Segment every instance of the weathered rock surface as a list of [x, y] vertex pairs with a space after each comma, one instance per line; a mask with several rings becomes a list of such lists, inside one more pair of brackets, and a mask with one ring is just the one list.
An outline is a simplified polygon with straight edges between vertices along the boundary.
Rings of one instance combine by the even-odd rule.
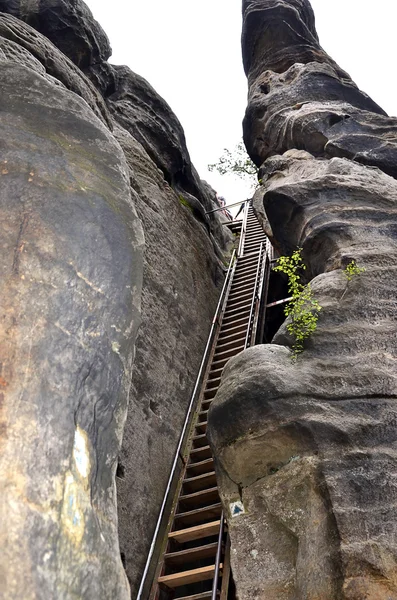
[[245, 19], [243, 34], [243, 56], [249, 84], [249, 102], [244, 122], [244, 138], [251, 157], [259, 165], [269, 156], [294, 148], [307, 150], [316, 156], [331, 157], [346, 157], [365, 164], [377, 166], [392, 176], [397, 176], [397, 137], [396, 120], [388, 118], [385, 112], [357, 87], [348, 75], [338, 67], [319, 45], [314, 27], [314, 20], [311, 8], [306, 0], [291, 2], [279, 1], [245, 0], [243, 4]]
[[87, 77], [45, 37], [37, 33], [34, 29], [8, 14], [0, 14], [0, 45], [1, 55], [13, 62], [24, 64], [28, 61], [30, 66], [36, 61], [42, 65], [41, 70], [45, 72], [47, 78], [52, 77], [67, 88], [83, 98], [93, 110], [97, 116], [110, 126], [110, 118], [103, 99]]
[[173, 189], [190, 207], [194, 215], [215, 237], [213, 241], [216, 250], [221, 257], [217, 244], [224, 248], [230, 238], [226, 233], [220, 222], [218, 213], [205, 216], [205, 212], [214, 208], [215, 192], [201, 181], [190, 159], [182, 126], [169, 106], [155, 91], [145, 79], [134, 73], [126, 66], [112, 66], [112, 82], [107, 78], [103, 89], [110, 90], [114, 85], [115, 91], [107, 97], [107, 104], [115, 120], [140, 143], [154, 163], [161, 171], [165, 180]]
[[30, 68], [4, 59], [1, 63], [1, 139], [0, 188], [2, 232], [0, 250], [1, 279], [0, 362], [1, 431], [0, 476], [0, 567], [1, 597], [5, 599], [92, 598], [129, 598], [129, 592], [118, 549], [114, 477], [126, 413], [136, 331], [139, 323], [143, 236], [141, 226], [131, 200], [127, 166], [120, 147], [83, 100], [64, 88], [53, 84]]
[[[0, 391], [5, 397], [0, 445], [5, 446], [0, 458], [1, 522], [0, 596], [6, 598], [126, 598], [129, 594], [127, 581], [121, 567], [120, 550], [125, 561], [134, 596], [149, 546], [170, 466], [222, 279], [221, 256], [230, 240], [216, 215], [206, 217], [205, 211], [213, 208], [215, 193], [200, 179], [191, 163], [181, 125], [168, 106], [145, 81], [125, 67], [114, 67], [106, 62], [110, 52], [107, 38], [82, 2], [45, 0], [36, 3], [0, 2], [0, 63], [3, 75], [2, 104], [1, 209], [4, 213], [0, 255], [5, 274], [1, 283]], [[119, 481], [118, 509], [121, 549], [118, 544], [114, 478], [117, 462]], [[136, 343], [136, 361], [131, 366], [141, 303], [142, 323]], [[141, 222], [146, 235], [143, 266]], [[126, 434], [120, 451], [124, 423]], [[127, 397], [131, 406], [126, 417]]]
[[107, 60], [111, 54], [110, 43], [102, 27], [95, 21], [89, 7], [81, 0], [37, 0], [30, 2], [23, 0], [0, 0], [0, 12], [8, 13], [25, 22], [51, 41], [62, 53], [73, 61], [81, 70]]
[[[209, 435], [216, 458], [220, 487], [226, 511], [230, 502], [242, 499], [246, 513], [228, 520], [232, 543], [232, 564], [239, 599], [294, 600], [388, 600], [397, 598], [397, 535], [396, 440], [397, 396], [396, 291], [397, 245], [396, 241], [397, 181], [390, 176], [396, 165], [393, 153], [397, 120], [386, 117], [319, 48], [312, 13], [307, 0], [284, 1], [259, 0], [245, 3], [243, 46], [250, 87], [245, 136], [251, 156], [257, 161], [263, 183], [254, 200], [255, 211], [283, 255], [301, 246], [315, 295], [322, 307], [317, 329], [295, 363], [291, 359], [289, 338], [284, 323], [270, 345], [261, 345], [240, 354], [227, 365], [220, 388], [209, 414]], [[349, 282], [342, 271], [351, 260], [367, 270]], [[352, 152], [330, 153], [328, 144], [337, 140]], [[258, 91], [261, 80], [278, 84], [259, 99]], [[332, 126], [329, 116], [338, 111], [348, 116]], [[360, 133], [366, 128], [374, 133], [371, 141]]]

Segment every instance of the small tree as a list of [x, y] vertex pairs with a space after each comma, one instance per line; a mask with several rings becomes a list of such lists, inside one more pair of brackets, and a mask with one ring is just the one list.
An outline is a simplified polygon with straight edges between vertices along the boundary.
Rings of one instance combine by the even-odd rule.
[[247, 153], [243, 142], [241, 141], [232, 152], [225, 148], [223, 153], [216, 163], [207, 165], [210, 172], [216, 171], [222, 175], [232, 174], [251, 183], [254, 188], [256, 185], [256, 177], [258, 170], [256, 166], [250, 158]]

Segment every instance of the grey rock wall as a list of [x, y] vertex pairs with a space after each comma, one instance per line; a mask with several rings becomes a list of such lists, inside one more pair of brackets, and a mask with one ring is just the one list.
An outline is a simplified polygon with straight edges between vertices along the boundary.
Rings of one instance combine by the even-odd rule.
[[[255, 197], [255, 210], [282, 255], [302, 246], [314, 294], [322, 306], [318, 327], [295, 362], [291, 360], [290, 341], [284, 323], [270, 345], [260, 345], [240, 354], [228, 364], [209, 416], [209, 435], [216, 458], [220, 487], [227, 512], [232, 501], [242, 499], [246, 513], [228, 520], [232, 543], [232, 564], [239, 598], [275, 600], [397, 599], [396, 460], [396, 288], [395, 277], [397, 250], [396, 240], [397, 182], [391, 175], [395, 174], [396, 120], [385, 115], [322, 50], [317, 41], [312, 10], [307, 1], [249, 0], [244, 2], [243, 54], [249, 82], [249, 103], [244, 125], [247, 148], [260, 169], [261, 186]], [[353, 260], [366, 271], [348, 282], [342, 270]]]
[[5, 599], [129, 597], [128, 585], [121, 563], [118, 545], [114, 478], [126, 414], [136, 334], [140, 319], [143, 235], [131, 198], [127, 166], [121, 148], [84, 101], [68, 90], [49, 81], [29, 67], [4, 59], [1, 63], [1, 158], [0, 165], [1, 247], [0, 396], [1, 400], [0, 509], [0, 596]]
[[148, 551], [148, 540], [154, 530], [179, 435], [217, 300], [218, 288], [223, 283], [223, 276], [213, 250], [213, 245], [205, 227], [200, 228], [191, 210], [181, 203], [178, 195], [171, 189], [140, 144], [123, 130], [116, 130], [115, 134], [124, 149], [131, 171], [134, 175], [133, 186], [136, 191], [136, 205], [145, 233], [144, 286], [142, 300], [142, 323], [137, 340], [137, 350], [133, 373], [129, 412], [120, 459], [125, 478], [118, 481], [121, 550], [124, 554], [134, 597]]
[[[163, 99], [146, 82], [125, 67], [114, 67], [106, 62], [111, 52], [107, 37], [83, 2], [47, 0], [36, 2], [0, 2], [1, 129], [0, 188], [1, 231], [0, 370], [1, 425], [0, 432], [0, 596], [5, 599], [92, 598], [128, 598], [130, 593], [120, 554], [126, 566], [133, 598], [141, 575], [174, 452], [220, 288], [223, 282], [222, 259], [230, 240], [216, 215], [208, 218], [204, 212], [214, 207], [214, 191], [198, 177], [189, 157], [181, 125]], [[116, 503], [115, 472], [119, 475]]]

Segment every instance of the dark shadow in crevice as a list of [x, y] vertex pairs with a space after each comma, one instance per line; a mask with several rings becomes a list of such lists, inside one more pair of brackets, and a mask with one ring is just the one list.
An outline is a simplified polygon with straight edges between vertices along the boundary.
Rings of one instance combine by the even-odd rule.
[[[258, 340], [257, 343], [262, 343], [266, 344], [271, 343], [274, 336], [286, 319], [284, 312], [285, 304], [280, 304], [266, 309], [266, 316], [263, 331], [262, 339]], [[269, 280], [269, 288], [267, 300], [267, 305], [284, 299], [288, 297], [287, 277], [279, 272], [272, 271]]]
[[116, 477], [119, 479], [125, 479], [125, 468], [123, 464], [119, 461], [117, 465], [116, 472]]

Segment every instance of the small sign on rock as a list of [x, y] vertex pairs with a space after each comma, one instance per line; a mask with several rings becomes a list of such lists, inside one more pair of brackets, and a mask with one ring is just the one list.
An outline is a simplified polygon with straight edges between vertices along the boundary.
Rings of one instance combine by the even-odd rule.
[[242, 501], [238, 500], [238, 501], [231, 502], [229, 506], [231, 517], [234, 518], [239, 516], [243, 514], [245, 514], [245, 509], [243, 504]]

